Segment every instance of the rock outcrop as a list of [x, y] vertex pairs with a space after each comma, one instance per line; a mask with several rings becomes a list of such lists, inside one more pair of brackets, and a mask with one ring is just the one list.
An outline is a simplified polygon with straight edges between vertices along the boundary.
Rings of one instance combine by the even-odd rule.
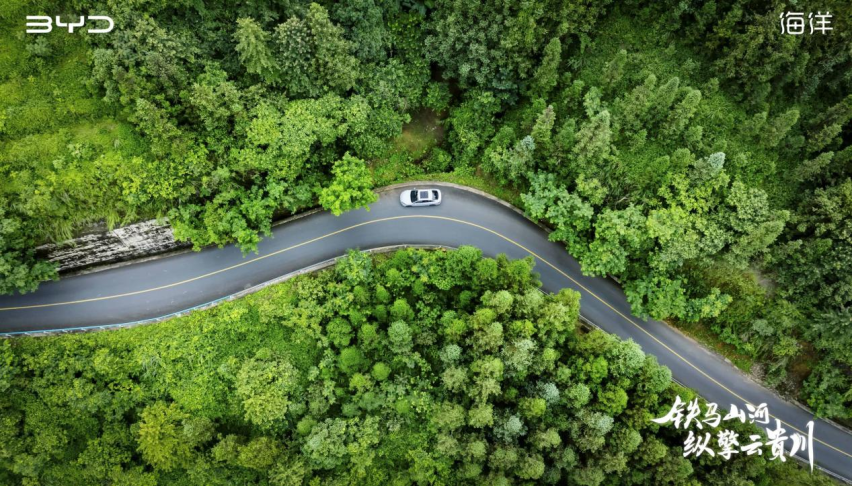
[[37, 248], [38, 253], [50, 261], [58, 263], [60, 272], [76, 271], [95, 266], [109, 264], [146, 257], [182, 248], [189, 247], [187, 243], [179, 242], [174, 239], [171, 227], [166, 224], [158, 224], [157, 220], [150, 220], [107, 231], [91, 233], [57, 244], [46, 244]]

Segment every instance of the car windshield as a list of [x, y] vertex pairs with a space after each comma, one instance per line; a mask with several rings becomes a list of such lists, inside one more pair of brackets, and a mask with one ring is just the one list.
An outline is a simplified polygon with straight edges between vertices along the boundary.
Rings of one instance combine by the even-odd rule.
[[418, 194], [416, 190], [412, 190], [411, 193], [411, 200], [412, 202], [416, 202], [418, 199]]

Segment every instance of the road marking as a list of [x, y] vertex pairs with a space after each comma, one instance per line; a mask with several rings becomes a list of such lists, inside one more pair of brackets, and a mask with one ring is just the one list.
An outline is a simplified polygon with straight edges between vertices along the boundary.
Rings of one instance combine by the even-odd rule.
[[[0, 308], [0, 312], [4, 311], [32, 309], [78, 304], [114, 299], [143, 294], [175, 287], [203, 279], [263, 260], [312, 243], [361, 227], [371, 224], [403, 219], [438, 219], [472, 226], [495, 235], [520, 248], [547, 265], [559, 273], [606, 306], [642, 332], [718, 386], [746, 404], [752, 404], [750, 402], [709, 375], [661, 341], [648, 331], [569, 275], [536, 253], [510, 238], [486, 227], [470, 222], [450, 217], [431, 215], [406, 215], [375, 219], [356, 224], [259, 257], [212, 272], [181, 281], [148, 289], [107, 296], [63, 302], [25, 306]], [[852, 455], [815, 437], [814, 440], [852, 459]], [[807, 433], [790, 424], [778, 419], [785, 425], [807, 436]], [[773, 419], [777, 417], [770, 415]]]
[[[444, 218], [477, 227], [494, 234], [517, 246], [536, 258], [549, 266], [579, 287], [587, 292], [592, 296], [635, 327], [644, 333], [678, 358], [683, 361], [718, 386], [746, 404], [754, 405], [753, 404], [712, 377], [668, 346], [644, 328], [622, 313], [596, 294], [554, 265], [531, 250], [509, 238], [497, 232], [473, 223], [449, 218]], [[852, 458], [852, 454], [846, 452], [819, 439], [814, 436], [814, 440], [842, 454]], [[778, 419], [782, 423], [802, 434], [807, 436], [807, 433], [775, 416], [770, 414], [770, 417]]]
[[4, 311], [32, 309], [68, 305], [79, 304], [120, 298], [148, 293], [175, 287], [203, 279], [263, 260], [283, 253], [356, 228], [370, 224], [404, 218], [421, 217], [418, 215], [411, 215], [407, 216], [400, 216], [377, 219], [364, 222], [344, 228], [268, 254], [264, 255], [215, 271], [185, 280], [148, 289], [106, 296], [72, 301], [30, 305], [29, 306], [7, 307], [0, 308], [0, 312]]

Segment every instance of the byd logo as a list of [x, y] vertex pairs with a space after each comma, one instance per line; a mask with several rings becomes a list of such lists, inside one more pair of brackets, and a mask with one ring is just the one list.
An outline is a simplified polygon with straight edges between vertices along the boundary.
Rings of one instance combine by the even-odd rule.
[[88, 28], [86, 33], [95, 34], [110, 33], [114, 28], [114, 22], [109, 16], [88, 16], [86, 17], [80, 16], [79, 23], [69, 22], [62, 23], [59, 16], [55, 16], [55, 24], [52, 17], [48, 16], [27, 16], [27, 21], [39, 21], [37, 22], [27, 22], [26, 26], [29, 27], [25, 32], [39, 34], [52, 32], [54, 25], [58, 27], [67, 27], [69, 33], [73, 33], [75, 28], [83, 27], [87, 21], [103, 21], [108, 22], [108, 27], [104, 28]]

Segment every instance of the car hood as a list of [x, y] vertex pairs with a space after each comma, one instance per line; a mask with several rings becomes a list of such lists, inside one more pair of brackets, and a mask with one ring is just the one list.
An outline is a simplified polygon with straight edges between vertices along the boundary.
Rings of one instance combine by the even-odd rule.
[[400, 202], [403, 204], [411, 204], [411, 191], [412, 190], [408, 189], [407, 190], [403, 190], [400, 195]]

